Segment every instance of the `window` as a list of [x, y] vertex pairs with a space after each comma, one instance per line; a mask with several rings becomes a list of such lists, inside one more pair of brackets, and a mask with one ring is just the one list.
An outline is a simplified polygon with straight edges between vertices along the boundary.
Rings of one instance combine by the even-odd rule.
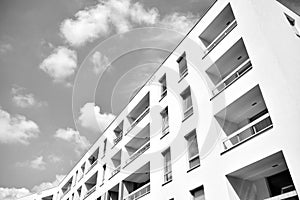
[[163, 75], [163, 76], [159, 81], [161, 85], [161, 98], [165, 97], [167, 93], [167, 87], [166, 78], [166, 74]]
[[82, 196], [81, 195], [82, 185], [81, 187], [77, 189], [78, 197]]
[[177, 62], [179, 65], [179, 72], [180, 78], [182, 78], [186, 75], [188, 71], [187, 66], [186, 55], [185, 51], [177, 60]]
[[165, 183], [170, 181], [172, 180], [172, 176], [171, 161], [171, 155], [170, 148], [169, 148], [162, 153], [164, 160], [164, 181]]
[[102, 181], [102, 183], [104, 183], [105, 177], [106, 168], [106, 164], [104, 164], [103, 167]]
[[191, 195], [192, 195], [192, 199], [195, 200], [205, 200], [204, 189], [204, 187], [202, 186], [200, 187], [199, 187], [195, 189], [190, 191]]
[[107, 144], [107, 140], [106, 138], [103, 142], [103, 156], [105, 156]]
[[77, 181], [78, 177], [78, 169], [76, 172], [74, 184], [75, 185]]
[[170, 131], [168, 130], [169, 124], [168, 109], [168, 107], [167, 107], [160, 113], [162, 117], [162, 134], [164, 135], [168, 133]]
[[189, 164], [189, 168], [192, 169], [195, 167], [200, 165], [200, 162], [199, 153], [197, 140], [196, 131], [194, 130], [186, 136], [185, 137], [187, 141], [188, 155]]
[[186, 90], [181, 93], [183, 107], [184, 119], [185, 119], [191, 115], [193, 114], [193, 110], [191, 94], [190, 88], [189, 86]]

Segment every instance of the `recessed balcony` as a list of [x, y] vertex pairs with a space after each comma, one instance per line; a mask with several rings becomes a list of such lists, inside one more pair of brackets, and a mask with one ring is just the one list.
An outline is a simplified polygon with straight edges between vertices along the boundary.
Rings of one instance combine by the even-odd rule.
[[84, 197], [85, 200], [88, 196], [89, 196], [94, 192], [96, 191], [97, 179], [97, 174], [99, 173], [96, 173], [86, 181], [85, 184], [87, 191]]
[[229, 34], [237, 25], [234, 14], [233, 13], [230, 4], [228, 4], [218, 15], [204, 31], [203, 31], [199, 37], [202, 42], [206, 48], [204, 52], [205, 56], [211, 51]]
[[149, 112], [149, 93], [143, 97], [143, 98], [135, 107], [128, 115], [127, 118], [128, 119], [130, 123], [130, 127], [128, 128], [127, 133], [135, 127]]
[[150, 148], [150, 126], [149, 124], [143, 128], [139, 133], [126, 144], [125, 147], [129, 155], [129, 158], [125, 161], [125, 165], [124, 167], [131, 163], [133, 161], [141, 155], [148, 149]]
[[256, 200], [299, 200], [293, 181], [283, 155], [282, 152], [279, 152], [274, 154], [256, 162], [240, 169], [227, 175], [227, 178], [233, 190], [234, 195], [238, 197], [238, 199], [243, 200], [255, 199]]
[[67, 182], [62, 188], [62, 190], [61, 188], [63, 195], [62, 193], [61, 199], [71, 190], [72, 180], [72, 176]]
[[98, 159], [99, 149], [97, 149], [89, 158], [87, 164], [88, 162], [89, 166], [86, 172], [86, 174], [98, 163]]
[[253, 68], [243, 41], [244, 40], [240, 39], [229, 49], [212, 65], [206, 70], [206, 73], [210, 79], [213, 84], [212, 91], [213, 98], [214, 97], [223, 91], [249, 71]]
[[123, 123], [124, 125], [123, 121], [114, 129], [115, 137], [113, 141], [114, 141], [114, 146], [122, 140], [123, 136]]
[[116, 185], [109, 190], [108, 191], [108, 196], [107, 200], [118, 200], [119, 198], [119, 184]]
[[124, 190], [123, 191], [123, 196], [124, 196], [123, 200], [131, 200], [142, 199], [142, 197], [150, 193], [150, 172], [149, 174], [150, 168], [150, 163], [148, 163], [133, 173], [123, 181]]
[[111, 177], [109, 178], [111, 178], [120, 172], [121, 166], [121, 156], [122, 152], [121, 150], [119, 151], [111, 158], [112, 164], [113, 169], [111, 173]]
[[255, 87], [242, 96], [232, 103], [215, 115], [216, 119], [222, 128], [224, 132], [223, 147], [224, 145], [224, 152], [241, 144], [256, 136], [273, 127], [273, 125], [269, 114], [259, 86], [255, 86]]

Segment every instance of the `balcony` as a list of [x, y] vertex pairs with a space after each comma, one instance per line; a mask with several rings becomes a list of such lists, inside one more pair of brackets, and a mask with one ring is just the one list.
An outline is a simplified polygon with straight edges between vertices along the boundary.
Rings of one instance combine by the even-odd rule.
[[148, 149], [150, 148], [150, 124], [148, 124], [135, 136], [125, 145], [125, 147], [129, 156], [129, 157], [125, 162], [123, 168], [125, 167], [137, 158], [142, 154]]
[[204, 52], [204, 57], [208, 54], [237, 26], [237, 21], [236, 23], [235, 17], [232, 11], [230, 4], [228, 4], [212, 22], [201, 34], [199, 37], [202, 42], [206, 48]]
[[256, 199], [273, 200], [297, 200], [299, 199], [296, 191], [294, 185], [292, 178], [290, 174], [283, 155], [281, 151], [276, 153], [256, 162], [242, 168], [236, 171], [231, 173], [226, 176], [232, 188], [230, 192], [234, 193], [238, 196], [240, 200]]
[[120, 132], [118, 136], [116, 136], [116, 138], [112, 141], [114, 141], [114, 145], [115, 145], [121, 141], [123, 136], [123, 132], [124, 131]]
[[149, 112], [150, 108], [149, 107], [149, 92], [136, 106], [128, 115], [127, 117], [130, 123], [130, 127], [128, 129], [126, 134], [132, 130]]
[[123, 196], [124, 196], [123, 200], [134, 200], [139, 199], [146, 195], [150, 193], [150, 172], [149, 174], [150, 167], [150, 163], [147, 163], [128, 177], [123, 181], [124, 187]]
[[86, 162], [90, 165], [86, 172], [86, 174], [98, 163], [98, 159], [99, 149], [98, 147], [97, 150], [88, 158], [88, 162]]
[[66, 182], [68, 183], [64, 183], [66, 184], [62, 187], [62, 190], [61, 188], [63, 195], [62, 193], [61, 200], [67, 193], [68, 195], [68, 193], [71, 189], [72, 181], [73, 177], [72, 177]]
[[96, 191], [97, 179], [97, 177], [98, 173], [96, 173], [88, 179], [85, 183], [85, 184], [87, 191], [85, 195], [84, 194], [84, 199], [85, 199], [89, 196], [94, 192]]
[[117, 184], [114, 186], [110, 189], [109, 188], [107, 195], [108, 193], [108, 197], [107, 200], [118, 200], [119, 198], [119, 184]]
[[212, 65], [206, 70], [206, 74], [210, 79], [213, 84], [212, 91], [213, 98], [220, 93], [236, 81], [250, 70], [253, 68], [243, 41], [244, 40], [240, 39], [229, 49]]
[[110, 179], [114, 176], [120, 172], [121, 166], [121, 158], [122, 152], [120, 149], [111, 159], [113, 166], [113, 171], [112, 171]]
[[90, 170], [91, 172], [91, 170], [98, 162], [98, 160], [95, 160], [88, 169], [87, 168], [86, 175]]
[[256, 86], [242, 96], [215, 115], [216, 119], [222, 128], [224, 132], [224, 137], [223, 142], [224, 148], [224, 152], [237, 146], [264, 132], [273, 127], [271, 119], [266, 106], [261, 92], [259, 86]]

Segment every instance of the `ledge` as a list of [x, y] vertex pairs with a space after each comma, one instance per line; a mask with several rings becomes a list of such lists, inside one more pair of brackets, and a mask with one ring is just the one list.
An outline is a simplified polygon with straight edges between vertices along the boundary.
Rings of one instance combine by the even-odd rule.
[[182, 122], [186, 121], [186, 120], [192, 116], [194, 112], [190, 114], [183, 119]]
[[179, 83], [188, 75], [188, 71], [186, 72], [181, 76], [180, 77], [179, 81], [177, 82]]
[[187, 170], [187, 174], [188, 173], [201, 166], [201, 164], [199, 164]]
[[163, 135], [159, 138], [162, 139], [167, 135], [168, 135], [170, 131], [167, 131], [167, 132], [163, 134]]
[[163, 186], [171, 182], [172, 182], [173, 179], [170, 180], [165, 182], [161, 185]]

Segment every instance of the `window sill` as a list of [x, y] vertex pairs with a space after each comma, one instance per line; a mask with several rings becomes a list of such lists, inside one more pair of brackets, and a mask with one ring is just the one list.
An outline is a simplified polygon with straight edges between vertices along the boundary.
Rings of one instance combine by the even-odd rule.
[[166, 96], [165, 94], [163, 97], [162, 95], [159, 101], [160, 103]]
[[180, 75], [180, 78], [178, 82], [179, 84], [188, 74], [188, 72], [183, 73], [185, 74]]
[[200, 164], [197, 165], [193, 167], [188, 170], [187, 171], [188, 174], [191, 170], [192, 171], [197, 168], [200, 167]]
[[101, 183], [99, 187], [103, 186], [104, 185], [104, 181], [103, 183]]
[[192, 113], [188, 115], [181, 121], [184, 122], [185, 121], [193, 115], [193, 113]]
[[106, 156], [104, 155], [100, 158], [102, 159]]
[[162, 186], [163, 186], [173, 181], [171, 180], [173, 179], [169, 180], [163, 183]]
[[163, 134], [163, 135], [159, 138], [162, 139], [167, 135], [168, 135], [170, 131], [167, 131], [167, 132]]

